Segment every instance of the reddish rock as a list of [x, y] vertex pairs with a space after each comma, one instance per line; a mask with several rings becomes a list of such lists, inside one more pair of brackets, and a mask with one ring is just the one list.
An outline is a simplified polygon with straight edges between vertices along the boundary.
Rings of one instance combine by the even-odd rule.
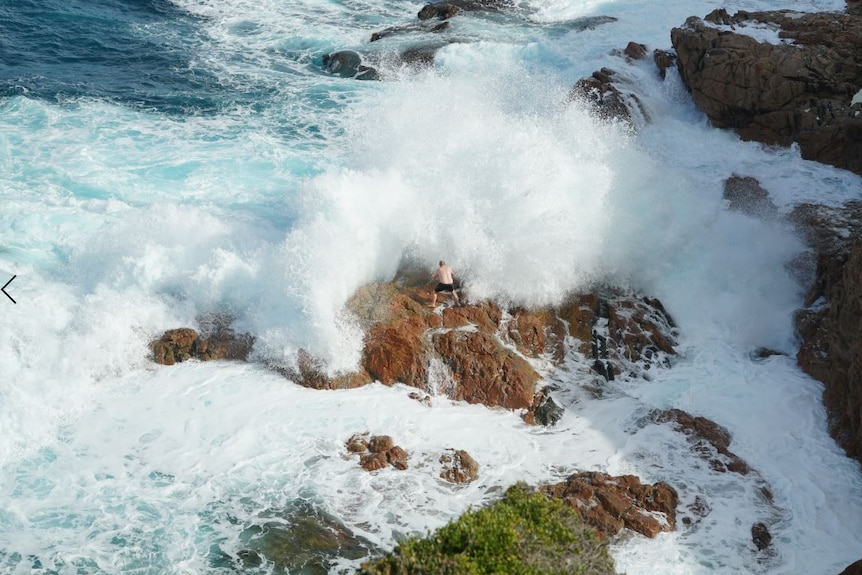
[[201, 334], [190, 328], [169, 329], [157, 340], [152, 341], [149, 346], [152, 352], [152, 358], [157, 364], [170, 365], [191, 359], [197, 359], [201, 361], [218, 360], [246, 360], [253, 346], [254, 338], [249, 334], [237, 334], [228, 327], [229, 320], [225, 319], [217, 321], [210, 319], [208, 321], [202, 320], [202, 327], [209, 330]]
[[678, 497], [674, 489], [663, 482], [645, 485], [634, 475], [614, 476], [597, 472], [581, 472], [570, 476], [565, 482], [541, 487], [542, 491], [553, 497], [559, 498], [574, 508], [580, 511], [585, 520], [606, 536], [614, 535], [624, 527], [653, 538], [659, 533], [675, 529]]
[[721, 472], [731, 471], [744, 475], [748, 474], [750, 470], [748, 464], [729, 450], [731, 438], [730, 434], [725, 428], [706, 418], [692, 415], [678, 409], [653, 412], [653, 420], [658, 423], [671, 423], [678, 430], [685, 434], [694, 447], [695, 451], [710, 462], [710, 466], [716, 471]]
[[478, 476], [479, 465], [466, 451], [450, 449], [440, 457], [439, 461], [443, 466], [440, 477], [452, 483], [463, 484], [469, 483], [475, 480]]
[[192, 358], [193, 348], [198, 338], [198, 333], [194, 330], [189, 328], [169, 329], [162, 335], [160, 339], [151, 342], [149, 346], [153, 354], [153, 360], [157, 363], [164, 365], [172, 365]]
[[370, 453], [366, 453], [360, 456], [360, 466], [367, 471], [376, 471], [387, 467], [389, 463], [385, 453], [376, 453], [372, 452]]
[[398, 446], [392, 446], [386, 453], [386, 458], [390, 465], [400, 470], [404, 470], [408, 468], [408, 454], [404, 449]]
[[394, 445], [393, 439], [387, 435], [370, 436], [369, 432], [355, 434], [348, 439], [345, 445], [349, 453], [360, 455], [359, 465], [368, 471], [375, 471], [386, 468], [390, 465], [400, 470], [408, 469], [408, 453], [401, 447]]
[[449, 395], [453, 399], [493, 406], [505, 407], [511, 409], [527, 408], [531, 405], [536, 383], [539, 379], [539, 374], [522, 358], [503, 346], [496, 337], [479, 332], [459, 331], [454, 330], [432, 335], [432, 340], [435, 352], [451, 371], [456, 384]]

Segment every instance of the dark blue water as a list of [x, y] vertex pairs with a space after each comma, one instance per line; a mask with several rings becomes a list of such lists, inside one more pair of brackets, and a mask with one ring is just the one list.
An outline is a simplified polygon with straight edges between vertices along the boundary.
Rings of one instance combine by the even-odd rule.
[[195, 17], [162, 0], [4, 0], [0, 5], [0, 98], [20, 95], [62, 104], [85, 98], [103, 99], [124, 105], [174, 114], [206, 114], [250, 98], [234, 93], [213, 74], [194, 63], [194, 54], [202, 40]]

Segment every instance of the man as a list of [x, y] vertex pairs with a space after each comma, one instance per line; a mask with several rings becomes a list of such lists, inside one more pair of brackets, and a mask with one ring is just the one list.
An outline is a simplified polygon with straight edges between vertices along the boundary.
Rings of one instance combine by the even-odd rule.
[[431, 276], [432, 280], [437, 280], [437, 284], [434, 290], [431, 307], [435, 307], [437, 299], [438, 293], [447, 292], [452, 295], [456, 304], [460, 306], [459, 299], [454, 287], [454, 279], [455, 273], [453, 269], [447, 265], [445, 261], [440, 260], [438, 269]]

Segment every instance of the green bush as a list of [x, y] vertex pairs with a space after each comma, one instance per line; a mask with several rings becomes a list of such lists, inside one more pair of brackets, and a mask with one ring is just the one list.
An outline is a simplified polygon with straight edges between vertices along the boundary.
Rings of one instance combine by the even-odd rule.
[[377, 560], [362, 565], [358, 575], [615, 575], [614, 564], [607, 550], [607, 543], [582, 521], [578, 513], [558, 500], [533, 491], [522, 483], [508, 489], [503, 499], [486, 508], [468, 511], [458, 519], [423, 538], [411, 538], [398, 545], [394, 551]]

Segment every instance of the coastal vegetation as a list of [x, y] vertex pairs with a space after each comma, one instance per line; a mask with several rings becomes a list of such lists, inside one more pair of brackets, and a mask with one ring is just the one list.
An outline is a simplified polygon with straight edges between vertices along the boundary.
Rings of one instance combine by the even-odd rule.
[[607, 549], [607, 540], [583, 522], [578, 512], [557, 499], [549, 498], [523, 484], [516, 484], [508, 489], [503, 498], [487, 507], [470, 511], [427, 536], [409, 538], [383, 557], [363, 564], [357, 575], [615, 575], [614, 563]]

